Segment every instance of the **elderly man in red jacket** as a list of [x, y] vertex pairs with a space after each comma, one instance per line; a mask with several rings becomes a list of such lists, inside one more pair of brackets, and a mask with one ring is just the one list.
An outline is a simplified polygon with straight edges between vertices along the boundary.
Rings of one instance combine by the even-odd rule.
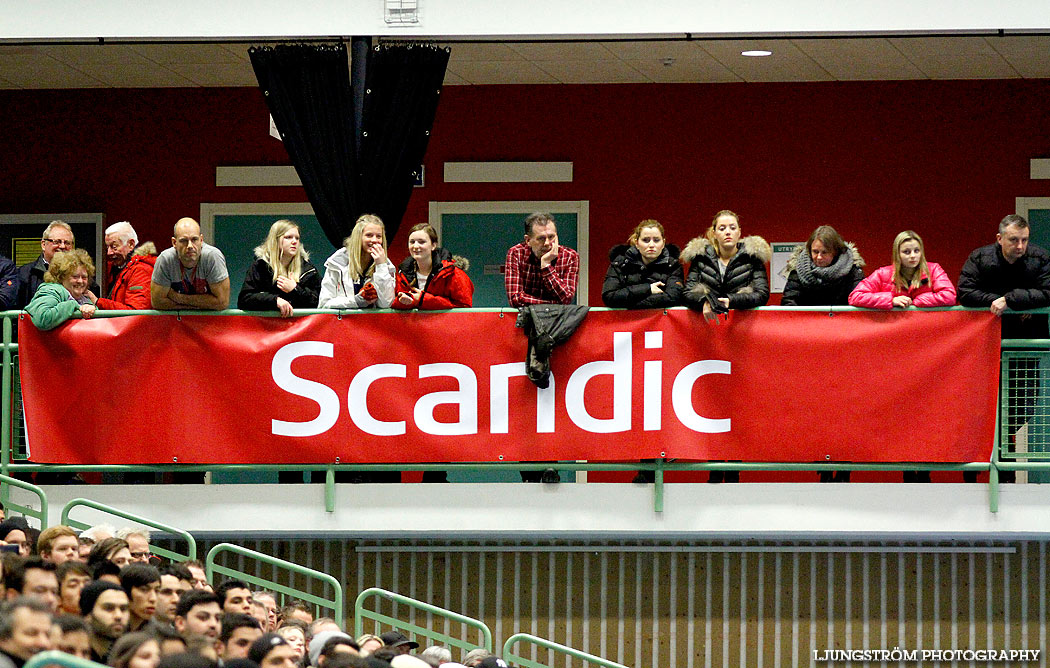
[[110, 289], [107, 298], [98, 299], [97, 306], [104, 309], [151, 310], [150, 283], [157, 254], [155, 246], [151, 241], [138, 246], [137, 234], [129, 222], [121, 221], [107, 228], [105, 232], [105, 242], [108, 268], [107, 283]]

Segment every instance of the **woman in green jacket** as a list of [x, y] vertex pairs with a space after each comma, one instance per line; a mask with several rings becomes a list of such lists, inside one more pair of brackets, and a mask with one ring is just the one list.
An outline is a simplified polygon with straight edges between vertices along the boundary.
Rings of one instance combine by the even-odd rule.
[[41, 285], [25, 309], [29, 314], [34, 325], [41, 330], [51, 330], [72, 317], [91, 318], [95, 312], [95, 297], [88, 289], [90, 278], [94, 273], [94, 266], [88, 253], [80, 248], [72, 251], [55, 253], [44, 277], [45, 283]]

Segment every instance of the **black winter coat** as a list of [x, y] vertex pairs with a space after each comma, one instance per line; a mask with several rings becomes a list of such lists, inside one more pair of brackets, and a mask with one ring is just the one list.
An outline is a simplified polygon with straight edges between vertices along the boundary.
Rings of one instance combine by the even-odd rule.
[[683, 296], [686, 304], [702, 310], [705, 301], [712, 302], [718, 298], [729, 298], [729, 309], [750, 309], [765, 305], [769, 298], [769, 283], [765, 265], [771, 259], [771, 247], [765, 240], [757, 236], [748, 236], [738, 243], [738, 251], [725, 268], [725, 274], [721, 274], [717, 265], [720, 261], [714, 247], [706, 238], [701, 236], [689, 242], [682, 254], [682, 260], [691, 264]]
[[[864, 278], [864, 262], [859, 253], [852, 244], [848, 244], [847, 248], [831, 266], [823, 269], [813, 269], [811, 261], [805, 257], [805, 245], [798, 246], [787, 263], [788, 275], [781, 301], [782, 306], [825, 306], [848, 305], [848, 296]], [[840, 275], [834, 276], [829, 275], [840, 260], [844, 263], [849, 262], [849, 268], [844, 267]], [[807, 263], [809, 271], [802, 279], [797, 268], [799, 262]]]
[[[1017, 311], [1050, 306], [1050, 253], [1038, 246], [1029, 245], [1026, 254], [1011, 264], [1007, 262], [1001, 251], [1001, 247], [997, 243], [975, 249], [964, 264], [958, 283], [957, 295], [960, 304], [969, 307], [988, 307], [996, 298], [1005, 297], [1008, 308]], [[1002, 337], [1007, 338], [1048, 338], [1047, 315], [1022, 316], [1005, 314], [1002, 323]]]
[[[680, 250], [674, 245], [665, 246], [660, 256], [647, 265], [643, 262], [639, 251], [635, 246], [619, 245], [611, 249], [609, 255], [611, 262], [602, 287], [602, 300], [607, 307], [636, 309], [647, 308], [663, 308], [675, 306], [680, 303], [683, 286], [683, 269], [678, 260]], [[663, 293], [652, 294], [651, 285], [656, 282], [664, 282]]]
[[249, 311], [269, 311], [278, 310], [277, 299], [280, 295], [294, 307], [300, 309], [317, 308], [321, 282], [320, 275], [314, 266], [308, 262], [303, 262], [302, 271], [296, 288], [288, 293], [281, 292], [276, 286], [271, 268], [264, 259], [256, 258], [247, 271], [237, 302], [237, 308]]

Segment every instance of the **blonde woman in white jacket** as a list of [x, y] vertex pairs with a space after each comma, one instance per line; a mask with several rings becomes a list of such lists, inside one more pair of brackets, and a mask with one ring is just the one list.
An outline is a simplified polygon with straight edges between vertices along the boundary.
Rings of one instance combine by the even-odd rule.
[[366, 214], [358, 218], [352, 232], [344, 241], [343, 247], [331, 255], [325, 262], [326, 273], [322, 282], [318, 307], [332, 309], [390, 308], [394, 300], [395, 286], [395, 268], [387, 256], [387, 243], [384, 224], [378, 216]]

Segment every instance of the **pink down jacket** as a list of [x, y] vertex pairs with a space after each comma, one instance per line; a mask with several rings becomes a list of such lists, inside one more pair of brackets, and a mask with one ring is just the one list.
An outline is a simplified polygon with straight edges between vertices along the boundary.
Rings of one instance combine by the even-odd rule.
[[892, 309], [892, 299], [897, 296], [905, 295], [911, 298], [915, 307], [935, 307], [956, 305], [956, 289], [946, 273], [938, 263], [927, 262], [928, 274], [923, 276], [923, 282], [919, 287], [905, 291], [898, 291], [892, 282], [893, 266], [885, 266], [878, 269], [860, 283], [849, 296], [849, 304], [856, 307], [886, 309]]

